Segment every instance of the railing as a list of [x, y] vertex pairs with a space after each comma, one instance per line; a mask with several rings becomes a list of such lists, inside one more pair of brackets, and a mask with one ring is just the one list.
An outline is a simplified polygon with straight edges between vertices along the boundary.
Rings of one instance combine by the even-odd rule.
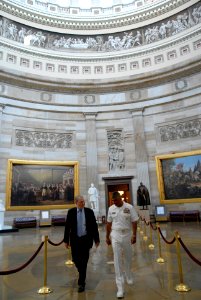
[[[157, 234], [158, 250], [159, 256], [156, 260], [156, 262], [161, 264], [165, 263], [165, 259], [163, 257], [161, 243], [161, 238], [167, 244], [171, 245], [176, 243], [177, 260], [178, 264], [179, 282], [180, 283], [175, 286], [175, 290], [179, 292], [187, 292], [192, 289], [184, 283], [183, 272], [181, 254], [180, 247], [182, 246], [185, 251], [191, 259], [192, 261], [201, 266], [201, 261], [195, 257], [187, 247], [183, 241], [178, 231], [177, 230], [171, 240], [167, 240], [163, 234], [160, 227], [158, 222], [155, 226], [150, 222], [148, 222], [144, 219], [140, 217], [137, 229], [145, 242], [148, 241], [150, 242], [148, 246], [150, 250], [153, 250], [155, 247], [153, 239], [153, 233], [156, 232]], [[48, 252], [47, 245], [48, 243], [53, 246], [60, 246], [64, 242], [63, 240], [58, 243], [55, 243], [48, 238], [48, 236], [43, 236], [42, 241], [38, 248], [37, 248], [35, 252], [30, 259], [22, 265], [14, 269], [4, 271], [0, 271], [0, 275], [8, 275], [19, 272], [28, 266], [36, 257], [44, 245], [44, 283], [42, 287], [37, 290], [38, 294], [48, 294], [54, 291], [47, 285], [47, 264]], [[71, 265], [74, 263], [68, 258], [64, 265]], [[149, 227], [149, 238], [147, 235], [147, 230]], [[67, 252], [69, 257], [70, 252]]]
[[[138, 224], [138, 230], [141, 234], [143, 237], [144, 242], [145, 241], [149, 239], [146, 235], [146, 229], [145, 231], [146, 226], [150, 226], [150, 238], [149, 236], [150, 243], [148, 246], [150, 250], [153, 250], [155, 247], [153, 243], [153, 235], [152, 231], [157, 231], [158, 250], [159, 256], [156, 260], [156, 262], [161, 264], [165, 263], [165, 259], [163, 258], [161, 244], [161, 238], [165, 243], [170, 245], [176, 243], [177, 260], [178, 264], [178, 268], [180, 283], [175, 286], [175, 290], [179, 292], [187, 292], [191, 290], [191, 289], [188, 285], [184, 284], [183, 273], [181, 255], [180, 246], [182, 246], [185, 251], [188, 255], [194, 262], [200, 266], [201, 266], [201, 261], [194, 256], [187, 247], [180, 236], [179, 232], [177, 230], [175, 233], [172, 239], [171, 240], [167, 240], [163, 234], [160, 227], [159, 223], [157, 223], [155, 227], [151, 222], [147, 222], [144, 218], [140, 217], [140, 220]], [[144, 226], [144, 231], [142, 230], [142, 226]]]

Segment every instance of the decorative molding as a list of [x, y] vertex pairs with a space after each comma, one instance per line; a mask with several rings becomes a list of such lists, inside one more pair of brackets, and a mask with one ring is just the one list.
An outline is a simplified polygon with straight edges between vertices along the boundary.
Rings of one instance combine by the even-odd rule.
[[40, 99], [41, 97], [41, 101], [50, 102], [52, 101], [52, 94], [44, 92], [42, 92], [41, 95]]
[[126, 169], [125, 168], [125, 157], [124, 144], [124, 140], [123, 136], [122, 129], [117, 129], [113, 130], [108, 130], [107, 133], [108, 144], [109, 166], [109, 171], [122, 170]]
[[130, 114], [131, 113], [133, 118], [136, 117], [142, 117], [143, 115], [144, 107], [140, 107], [135, 109], [130, 110]]
[[132, 91], [130, 94], [131, 101], [132, 100], [134, 100], [135, 101], [140, 99], [141, 97], [141, 91], [139, 90], [134, 90], [136, 91]]
[[[54, 52], [46, 52], [45, 50], [38, 52], [33, 52], [33, 48], [28, 49], [19, 47], [17, 43], [9, 44], [3, 38], [0, 43], [4, 54], [4, 59], [2, 66], [4, 65], [4, 71], [0, 73], [0, 79], [2, 82], [22, 86], [29, 88], [41, 88], [47, 91], [58, 92], [88, 93], [109, 92], [138, 89], [146, 86], [150, 86], [160, 81], [160, 83], [185, 77], [200, 72], [201, 62], [199, 57], [199, 53], [201, 45], [200, 38], [201, 30], [198, 26], [195, 32], [191, 29], [185, 36], [183, 33], [177, 38], [168, 39], [166, 43], [157, 43], [155, 47], [151, 46], [141, 47], [140, 52], [136, 47], [136, 51], [128, 52], [123, 52], [117, 56], [113, 52], [113, 55], [107, 53], [94, 56], [92, 55], [88, 58], [83, 56], [71, 57], [62, 56], [60, 52], [54, 55]], [[23, 72], [20, 77], [20, 70], [17, 64], [9, 65], [6, 60], [8, 55], [15, 58], [15, 63], [22, 57], [30, 58], [31, 64], [30, 68], [26, 70], [26, 78]], [[79, 74], [80, 64], [91, 65], [91, 74], [82, 74], [76, 77], [76, 81], [72, 80], [71, 71], [72, 67], [77, 70], [75, 74]], [[188, 44], [191, 51], [187, 58], [181, 60], [181, 54], [179, 50], [179, 45], [187, 42], [189, 40]], [[152, 69], [149, 73], [149, 67], [142, 69], [142, 59], [147, 56], [151, 58], [152, 65]], [[49, 77], [50, 72], [45, 71], [46, 61], [50, 61], [55, 63], [55, 72]], [[164, 63], [154, 65], [154, 55], [159, 52], [164, 54]], [[123, 60], [127, 62], [127, 70], [126, 74], [118, 71], [118, 63]], [[171, 48], [178, 53], [179, 58], [167, 61], [167, 53], [169, 53]], [[107, 74], [107, 66], [112, 66], [116, 71], [113, 81], [108, 82], [108, 76], [112, 77], [112, 73]], [[60, 64], [68, 66], [65, 76], [57, 71]], [[100, 81], [100, 73], [94, 73], [96, 62], [99, 69], [101, 64], [102, 74], [106, 73], [106, 77], [102, 76]], [[31, 68], [35, 61], [41, 63], [37, 66], [42, 68], [42, 74], [39, 69]], [[6, 70], [8, 65], [12, 72]], [[95, 79], [97, 84], [91, 84], [91, 79], [94, 83]], [[135, 70], [137, 70], [138, 77], [135, 76]], [[115, 64], [106, 64], [110, 61]], [[56, 75], [58, 81], [54, 81]], [[137, 66], [139, 69], [132, 69]], [[174, 69], [172, 63], [172, 62], [174, 62]], [[16, 72], [19, 75], [15, 76]]]
[[[139, 52], [138, 48], [133, 48], [132, 51], [127, 52], [123, 51], [117, 55], [114, 51], [112, 56], [107, 54], [107, 52], [98, 56], [96, 54], [95, 58], [92, 53], [90, 58], [83, 56], [73, 56], [71, 52], [70, 56], [66, 51], [64, 56], [62, 52], [59, 52], [59, 55], [55, 56], [55, 53], [52, 51], [48, 53], [46, 49], [42, 49], [38, 52], [31, 48], [22, 48], [20, 45], [7, 43], [5, 39], [0, 41], [0, 45], [4, 50], [9, 49], [15, 52], [22, 53], [22, 56], [26, 55], [30, 55], [31, 57], [35, 57], [43, 59], [58, 61], [69, 62], [82, 62], [86, 63], [97, 62], [107, 62], [124, 60], [128, 60], [135, 59], [134, 61], [130, 63], [130, 68], [134, 70], [135, 69], [139, 68], [138, 62], [136, 60], [136, 57], [140, 57], [161, 51], [164, 51], [172, 47], [175, 47], [180, 44], [198, 36], [198, 40], [194, 42], [193, 46], [195, 51], [201, 49], [201, 42], [200, 38], [201, 30], [199, 27], [196, 31], [192, 31], [185, 34], [181, 36], [176, 39], [170, 39], [165, 43], [155, 45], [155, 47], [148, 45], [141, 47]], [[171, 59], [171, 50], [168, 55], [168, 59]], [[16, 60], [16, 56], [12, 55], [14, 56]]]
[[84, 102], [87, 104], [94, 104], [95, 102], [95, 95], [87, 95], [85, 96], [84, 97]]
[[[201, 17], [199, 17], [201, 6], [198, 2], [195, 5], [170, 17], [143, 27], [138, 28], [121, 32], [117, 32], [105, 34], [92, 35], [66, 34], [51, 32], [24, 25], [10, 20], [4, 17], [0, 18], [2, 26], [0, 33], [4, 38], [19, 43], [47, 50], [63, 51], [65, 55], [69, 52], [81, 51], [83, 52], [106, 52], [119, 51], [131, 49], [141, 46], [143, 46], [158, 42], [170, 37], [174, 37], [178, 34], [201, 23]], [[187, 49], [183, 49], [183, 54], [185, 54]], [[90, 70], [86, 71], [90, 73]]]
[[159, 64], [164, 62], [164, 55], [160, 54], [162, 55], [158, 55], [154, 57], [154, 60], [155, 64]]
[[172, 123], [167, 124], [163, 126], [159, 126], [158, 125], [157, 130], [159, 134], [160, 140], [161, 143], [165, 142], [174, 141], [182, 139], [189, 138], [197, 137], [201, 135], [201, 118], [196, 118], [198, 119], [186, 120], [171, 124]]
[[6, 105], [2, 104], [0, 104], [0, 110], [1, 114], [6, 107]]
[[96, 120], [97, 114], [96, 112], [87, 112], [83, 113], [83, 114], [85, 118], [85, 119], [89, 121], [90, 120], [94, 120], [92, 121]]
[[[95, 15], [94, 18], [90, 15], [89, 17], [79, 15], [79, 17], [75, 18], [77, 15], [70, 16], [66, 15], [56, 16], [55, 11], [53, 14], [49, 12], [38, 12], [23, 6], [18, 5], [15, 3], [3, 0], [0, 3], [0, 9], [1, 11], [27, 21], [40, 25], [44, 25], [49, 26], [54, 28], [58, 28], [74, 30], [102, 30], [114, 28], [114, 29], [140, 23], [141, 22], [151, 20], [156, 17], [170, 13], [178, 8], [184, 6], [191, 5], [191, 3], [188, 4], [189, 0], [179, 0], [175, 1], [169, 0], [157, 3], [154, 6], [153, 4], [142, 10], [136, 10], [136, 9], [132, 12], [125, 13], [118, 15], [116, 14], [115, 16], [111, 15], [107, 17], [104, 15], [102, 19], [99, 15]], [[197, 1], [195, 0], [192, 2], [194, 3]]]
[[[116, 92], [129, 91], [135, 89], [140, 89], [147, 88], [151, 86], [159, 84], [159, 85], [176, 80], [183, 77], [191, 76], [197, 73], [200, 73], [201, 67], [201, 61], [196, 59], [189, 64], [183, 63], [177, 66], [175, 62], [175, 67], [170, 69], [169, 66], [165, 66], [150, 72], [142, 72], [137, 76], [126, 76], [122, 79], [115, 76], [115, 80], [108, 82], [108, 78], [97, 81], [93, 73], [92, 78], [82, 81], [78, 77], [76, 81], [70, 80], [73, 78], [67, 78], [67, 76], [65, 80], [62, 76], [61, 81], [57, 73], [57, 82], [53, 79], [48, 77], [44, 79], [38, 76], [33, 76], [33, 74], [27, 72], [26, 76], [16, 76], [14, 71], [12, 69], [12, 73], [8, 72], [0, 72], [0, 78], [1, 82], [16, 86], [23, 87], [27, 89], [42, 89], [49, 92], [58, 93], [66, 93], [81, 94], [90, 93], [94, 94], [101, 93], [112, 93]], [[94, 85], [94, 81], [96, 82]]]
[[4, 94], [5, 93], [6, 87], [4, 84], [0, 84], [0, 94]]
[[16, 129], [15, 132], [15, 142], [16, 146], [28, 147], [39, 148], [46, 148], [67, 149], [72, 147], [72, 142], [73, 134], [71, 133], [60, 133], [52, 132], [36, 131], [32, 131]]
[[176, 80], [175, 86], [176, 90], [182, 90], [186, 88], [187, 86], [187, 80], [186, 79], [182, 79], [177, 81]]

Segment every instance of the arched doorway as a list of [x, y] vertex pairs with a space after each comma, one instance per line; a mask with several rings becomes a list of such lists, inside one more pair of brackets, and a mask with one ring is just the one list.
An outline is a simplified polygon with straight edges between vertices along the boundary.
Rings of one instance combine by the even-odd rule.
[[103, 180], [105, 181], [105, 185], [106, 205], [106, 211], [109, 209], [107, 208], [113, 204], [112, 200], [112, 196], [113, 192], [118, 191], [119, 191], [122, 196], [122, 199], [126, 202], [133, 204], [132, 189], [132, 184], [131, 180], [133, 179], [133, 176], [124, 176], [120, 177], [103, 177]]

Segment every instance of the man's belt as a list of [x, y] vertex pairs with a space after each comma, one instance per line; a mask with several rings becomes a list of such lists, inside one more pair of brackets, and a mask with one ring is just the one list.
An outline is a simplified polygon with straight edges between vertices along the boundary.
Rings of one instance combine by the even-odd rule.
[[123, 234], [131, 232], [130, 231], [130, 229], [112, 229], [112, 231], [118, 232]]

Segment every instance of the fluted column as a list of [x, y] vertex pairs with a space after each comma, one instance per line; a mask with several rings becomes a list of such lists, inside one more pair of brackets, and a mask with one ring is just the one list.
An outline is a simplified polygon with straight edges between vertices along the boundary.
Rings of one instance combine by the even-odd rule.
[[87, 180], [88, 188], [92, 182], [97, 187], [98, 182], [97, 179], [97, 148], [96, 129], [96, 113], [85, 113], [86, 123], [86, 148], [87, 168]]
[[144, 132], [143, 111], [143, 109], [137, 109], [131, 111], [133, 120], [134, 135], [135, 153], [136, 158], [137, 184], [139, 185], [141, 181], [148, 189], [150, 192], [150, 184], [148, 166], [148, 159], [146, 149], [145, 137]]

